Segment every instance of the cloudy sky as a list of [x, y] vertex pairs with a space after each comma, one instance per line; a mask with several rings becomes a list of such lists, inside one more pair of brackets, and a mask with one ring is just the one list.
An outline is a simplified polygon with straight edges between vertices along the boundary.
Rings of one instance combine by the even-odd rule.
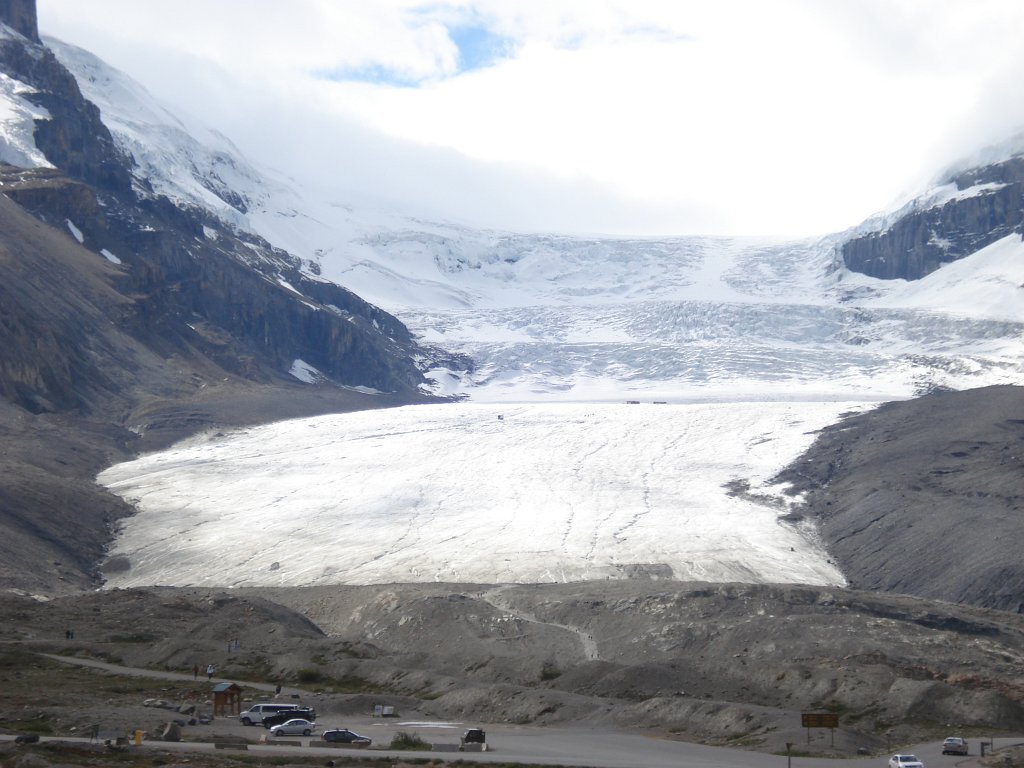
[[133, 76], [160, 97], [227, 134], [253, 160], [288, 171], [297, 178], [331, 182], [355, 200], [390, 200], [405, 210], [507, 229], [626, 234], [817, 234], [845, 229], [923, 184], [945, 164], [1024, 127], [1024, 44], [1024, 3], [1014, 0], [288, 0], [38, 0], [41, 31], [87, 49]]

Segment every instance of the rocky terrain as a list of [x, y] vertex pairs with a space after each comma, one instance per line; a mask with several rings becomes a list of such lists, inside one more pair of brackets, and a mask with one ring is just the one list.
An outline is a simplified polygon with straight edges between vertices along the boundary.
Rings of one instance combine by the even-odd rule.
[[[367, 713], [376, 702], [398, 707], [404, 718], [635, 730], [659, 737], [776, 751], [801, 740], [800, 711], [829, 711], [841, 719], [833, 743], [815, 740], [814, 752], [839, 756], [932, 738], [951, 728], [973, 735], [1017, 730], [1024, 716], [1024, 680], [1021, 676], [1024, 621], [1016, 614], [849, 590], [791, 587], [634, 581], [498, 587], [444, 584], [235, 591], [159, 589], [101, 592], [42, 603], [10, 596], [2, 598], [2, 727], [61, 735], [82, 732], [95, 717], [95, 691], [75, 682], [81, 674], [33, 653], [46, 652], [145, 668], [188, 673], [194, 664], [214, 664], [219, 677], [299, 689], [320, 712], [349, 716]], [[192, 681], [123, 684], [113, 680], [103, 684], [103, 719], [109, 727], [156, 730], [166, 713], [141, 708], [146, 697], [195, 699]]]
[[1017, 387], [990, 387], [960, 392], [942, 392], [908, 401], [888, 403], [875, 410], [849, 418], [824, 430], [809, 451], [779, 476], [796, 493], [806, 493], [804, 511], [817, 521], [820, 532], [850, 583], [855, 588], [907, 594], [1022, 613], [1024, 609], [1024, 568], [1017, 544], [1024, 539], [1024, 389]]

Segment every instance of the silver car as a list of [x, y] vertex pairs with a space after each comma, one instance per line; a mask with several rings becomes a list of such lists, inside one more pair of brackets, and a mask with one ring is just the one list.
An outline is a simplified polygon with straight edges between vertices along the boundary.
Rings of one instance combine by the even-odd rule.
[[967, 741], [961, 737], [947, 737], [943, 743], [942, 748], [942, 754], [965, 755], [969, 755], [968, 745]]
[[279, 736], [296, 735], [307, 736], [311, 735], [316, 728], [315, 723], [304, 719], [291, 719], [281, 724], [270, 727], [271, 736]]

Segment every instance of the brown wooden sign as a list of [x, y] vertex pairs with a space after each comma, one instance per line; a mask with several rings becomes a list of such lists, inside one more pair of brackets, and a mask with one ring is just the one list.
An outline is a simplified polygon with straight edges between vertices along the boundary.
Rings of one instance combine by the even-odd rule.
[[832, 713], [801, 713], [801, 723], [803, 727], [810, 728], [829, 728], [831, 729], [838, 728], [839, 722], [839, 715]]

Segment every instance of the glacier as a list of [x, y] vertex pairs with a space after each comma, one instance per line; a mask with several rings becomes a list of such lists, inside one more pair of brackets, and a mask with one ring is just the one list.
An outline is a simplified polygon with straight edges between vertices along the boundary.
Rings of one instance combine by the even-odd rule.
[[108, 588], [152, 585], [287, 586], [435, 581], [470, 583], [541, 582], [632, 577], [843, 584], [813, 533], [771, 482], [772, 475], [801, 451], [814, 431], [850, 409], [846, 403], [593, 404], [531, 403], [424, 405], [288, 421], [221, 436], [205, 436], [106, 470], [98, 479], [113, 491], [136, 502], [141, 511], [127, 521], [110, 555], [131, 567], [108, 573]]
[[[309, 278], [338, 283], [399, 317], [422, 343], [469, 356], [472, 367], [426, 369], [430, 392], [461, 401], [273, 424], [220, 436], [200, 436], [171, 449], [108, 469], [98, 480], [137, 505], [138, 514], [125, 521], [111, 553], [123, 568], [108, 573], [108, 585], [178, 584], [243, 585], [428, 581], [525, 582], [635, 576], [842, 584], [810, 525], [793, 517], [788, 501], [769, 479], [810, 444], [816, 430], [881, 401], [913, 397], [936, 389], [1024, 383], [1024, 245], [1013, 235], [911, 284], [870, 278], [845, 270], [837, 249], [851, 233], [888, 227], [899, 211], [885, 212], [846, 233], [798, 241], [717, 237], [635, 238], [493, 231], [412, 217], [321, 184], [295, 179], [242, 156], [228, 139], [163, 106], [127, 77], [82, 50], [47, 38], [152, 190], [184, 205], [198, 206], [296, 256]], [[297, 353], [291, 371], [296, 380], [321, 385]], [[918, 206], [949, 198], [948, 188], [923, 192]]]

